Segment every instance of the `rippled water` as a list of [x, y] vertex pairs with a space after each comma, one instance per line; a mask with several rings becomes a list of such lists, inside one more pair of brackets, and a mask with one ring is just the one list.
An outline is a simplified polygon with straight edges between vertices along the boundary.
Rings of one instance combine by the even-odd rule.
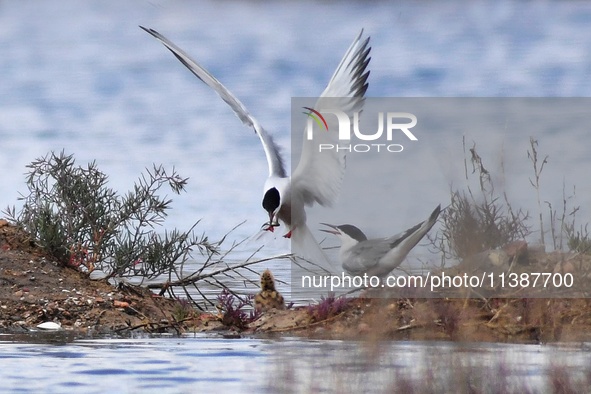
[[[0, 167], [8, 170], [0, 174], [0, 207], [15, 203], [19, 192], [25, 191], [22, 174], [27, 163], [51, 150], [73, 153], [81, 164], [95, 159], [119, 191], [129, 190], [141, 172], [156, 161], [190, 178], [187, 194], [175, 198], [168, 226], [185, 228], [202, 217], [201, 229], [217, 239], [243, 220], [247, 221], [232, 236], [238, 240], [256, 234], [265, 218], [259, 202], [267, 166], [259, 143], [252, 130], [246, 129], [220, 99], [179, 64], [160, 44], [136, 26], [140, 24], [157, 29], [178, 43], [225, 83], [289, 152], [290, 97], [319, 95], [353, 37], [363, 26], [371, 37], [373, 47], [368, 97], [417, 97], [588, 96], [591, 92], [591, 30], [591, 4], [580, 2], [519, 3], [506, 1], [448, 2], [443, 3], [387, 2], [298, 2], [202, 1], [198, 7], [191, 2], [96, 1], [59, 1], [0, 2]], [[388, 213], [393, 217], [393, 232], [420, 219], [433, 208], [431, 200], [418, 202], [403, 188], [393, 198], [401, 208]], [[432, 185], [427, 195], [443, 205], [449, 198], [449, 182], [458, 180], [431, 165], [445, 168], [447, 157], [436, 157], [434, 163], [424, 167], [420, 184]], [[539, 145], [552, 159], [550, 169], [562, 174], [569, 166], [560, 147], [569, 147], [577, 152], [576, 160], [584, 160], [577, 136], [569, 136], [567, 129], [564, 136]], [[480, 152], [492, 167], [497, 164], [502, 141], [475, 134], [488, 149]], [[418, 175], [404, 173], [404, 157], [391, 173], [404, 186]], [[461, 146], [461, 135], [438, 136], [435, 128], [432, 135], [448, 142], [441, 147]], [[505, 137], [505, 148], [515, 142]], [[431, 136], [420, 136], [425, 145]], [[545, 180], [553, 190], [552, 178]]]
[[371, 343], [347, 341], [306, 340], [297, 338], [263, 339], [226, 339], [218, 337], [188, 336], [178, 338], [78, 339], [68, 343], [66, 338], [53, 335], [26, 338], [0, 337], [1, 392], [40, 393], [80, 392], [89, 393], [188, 393], [208, 391], [226, 392], [359, 392], [384, 393], [414, 387], [421, 392], [428, 389], [438, 392], [453, 392], [471, 387], [478, 392], [551, 392], [552, 380], [561, 377], [573, 382], [571, 387], [581, 388], [581, 382], [589, 382], [591, 361], [590, 345], [563, 346], [480, 344], [461, 344], [441, 342], [413, 342]]

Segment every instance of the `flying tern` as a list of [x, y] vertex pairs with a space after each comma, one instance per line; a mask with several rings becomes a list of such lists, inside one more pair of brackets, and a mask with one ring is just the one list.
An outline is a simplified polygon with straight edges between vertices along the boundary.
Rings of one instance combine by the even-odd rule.
[[[326, 261], [326, 257], [307, 226], [305, 207], [317, 203], [323, 206], [330, 206], [337, 200], [345, 169], [345, 158], [342, 152], [323, 152], [319, 154], [317, 147], [322, 143], [336, 143], [336, 133], [315, 133], [313, 141], [304, 140], [300, 161], [290, 178], [287, 174], [284, 160], [274, 140], [244, 106], [224, 85], [180, 48], [157, 31], [140, 26], [144, 30], [161, 42], [183, 64], [198, 78], [216, 92], [231, 108], [242, 122], [247, 126], [252, 127], [261, 140], [268, 164], [269, 174], [264, 186], [262, 205], [268, 215], [269, 221], [264, 225], [266, 230], [273, 231], [282, 221], [288, 230], [284, 237], [291, 238], [293, 249], [301, 251], [302, 256], [314, 262], [319, 259]], [[370, 53], [369, 39], [361, 30], [348, 49], [314, 107], [314, 112], [337, 107], [347, 113], [361, 110], [368, 84]], [[327, 116], [328, 125], [327, 130], [336, 130], [336, 119]]]
[[320, 230], [336, 235], [341, 241], [339, 256], [343, 268], [349, 275], [361, 275], [365, 274], [382, 278], [399, 266], [410, 251], [434, 225], [441, 211], [440, 206], [437, 206], [428, 219], [396, 235], [386, 238], [368, 239], [362, 231], [353, 225], [347, 224], [337, 226], [325, 223], [321, 223], [332, 230]]

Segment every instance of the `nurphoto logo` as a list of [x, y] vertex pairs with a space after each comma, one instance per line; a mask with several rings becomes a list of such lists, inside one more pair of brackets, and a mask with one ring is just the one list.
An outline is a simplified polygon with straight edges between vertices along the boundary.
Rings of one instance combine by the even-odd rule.
[[309, 107], [302, 107], [305, 109], [309, 111], [310, 112], [304, 112], [309, 118], [314, 120], [322, 129], [323, 125], [325, 130], [328, 131], [328, 125], [325, 119], [321, 113]]
[[[360, 112], [354, 112], [352, 118], [343, 111], [334, 109], [317, 111], [309, 107], [302, 107], [309, 112], [304, 112], [308, 117], [306, 128], [306, 140], [314, 140], [314, 122], [319, 126], [320, 132], [329, 132], [329, 125], [325, 116], [336, 116], [336, 123], [330, 123], [336, 125], [338, 129], [338, 141], [346, 144], [339, 144], [319, 143], [318, 152], [329, 151], [366, 152], [375, 151], [379, 152], [383, 151], [395, 153], [402, 152], [404, 148], [402, 144], [392, 143], [394, 136], [402, 134], [411, 141], [418, 141], [417, 137], [409, 130], [417, 125], [417, 118], [414, 114], [405, 112], [377, 112], [377, 131], [360, 130]], [[363, 143], [351, 144], [352, 133], [359, 141], [371, 141], [374, 143]], [[381, 143], [378, 141], [386, 141]]]

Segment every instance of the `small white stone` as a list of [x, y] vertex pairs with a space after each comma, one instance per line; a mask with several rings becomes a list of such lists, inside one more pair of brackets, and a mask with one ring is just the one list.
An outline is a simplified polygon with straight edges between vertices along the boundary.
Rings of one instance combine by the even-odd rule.
[[57, 323], [51, 322], [47, 322], [37, 325], [36, 327], [42, 330], [59, 330], [61, 329], [61, 325]]

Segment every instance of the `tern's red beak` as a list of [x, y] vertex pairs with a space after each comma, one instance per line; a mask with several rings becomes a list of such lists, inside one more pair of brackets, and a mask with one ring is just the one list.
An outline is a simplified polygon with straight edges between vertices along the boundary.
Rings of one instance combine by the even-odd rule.
[[273, 221], [274, 215], [273, 213], [269, 213], [269, 222], [265, 223], [263, 226], [267, 225], [268, 227], [263, 230], [267, 231], [274, 232], [275, 227], [277, 227], [280, 225], [276, 220], [275, 222]]

